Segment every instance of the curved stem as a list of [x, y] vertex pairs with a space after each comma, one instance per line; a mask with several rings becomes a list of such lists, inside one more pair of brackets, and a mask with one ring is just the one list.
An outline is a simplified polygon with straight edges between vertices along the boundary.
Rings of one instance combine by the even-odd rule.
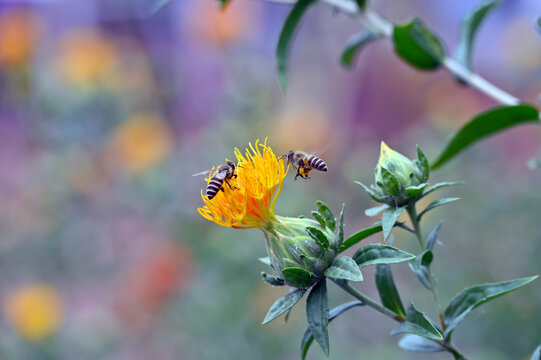
[[[416, 236], [420, 244], [421, 252], [425, 252], [426, 248], [425, 242], [423, 237], [418, 219], [415, 203], [411, 203], [405, 206], [413, 226], [415, 230]], [[428, 276], [430, 284], [431, 291], [433, 295], [434, 300], [436, 304], [441, 325], [444, 332], [446, 328], [446, 325], [444, 319], [442, 307], [439, 298], [435, 278], [432, 273], [431, 268], [427, 265]]]
[[[442, 61], [442, 65], [450, 74], [496, 101], [504, 105], [518, 105], [521, 101], [517, 98], [491, 83], [476, 73], [470, 70], [452, 58], [448, 57], [444, 57]], [[338, 9], [342, 12], [350, 15], [354, 17], [365, 26], [386, 37], [392, 37], [393, 33], [393, 24], [369, 8], [361, 12], [355, 2], [348, 0], [319, 0]], [[294, 4], [298, 0], [263, 0], [268, 2], [288, 4]]]

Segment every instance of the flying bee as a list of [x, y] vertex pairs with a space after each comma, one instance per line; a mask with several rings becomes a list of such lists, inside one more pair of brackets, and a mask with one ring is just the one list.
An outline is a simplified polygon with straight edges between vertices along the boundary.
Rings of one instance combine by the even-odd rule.
[[230, 179], [236, 178], [235, 170], [237, 166], [231, 161], [228, 161], [224, 164], [219, 165], [216, 169], [204, 171], [193, 175], [194, 176], [205, 175], [212, 172], [211, 178], [208, 183], [206, 190], [206, 194], [209, 200], [215, 197], [220, 190], [224, 192], [223, 185], [225, 181], [231, 189], [234, 188], [228, 181]]
[[302, 151], [295, 151], [291, 150], [286, 154], [281, 157], [283, 158], [287, 158], [287, 163], [293, 165], [297, 169], [297, 173], [294, 180], [296, 180], [299, 176], [305, 179], [309, 179], [308, 175], [311, 170], [315, 169], [319, 171], [327, 172], [328, 170], [327, 164], [321, 159], [311, 154], [306, 153]]

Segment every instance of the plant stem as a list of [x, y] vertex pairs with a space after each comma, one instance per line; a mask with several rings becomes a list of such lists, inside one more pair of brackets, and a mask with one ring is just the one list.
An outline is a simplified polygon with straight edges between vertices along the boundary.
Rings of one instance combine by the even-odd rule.
[[[418, 219], [415, 203], [411, 203], [405, 206], [413, 226], [415, 230], [416, 235], [420, 245], [421, 252], [425, 252], [426, 248], [425, 242], [423, 237]], [[446, 328], [444, 319], [442, 307], [439, 298], [435, 278], [432, 273], [431, 268], [427, 266], [429, 280], [432, 294], [437, 307], [439, 317], [443, 332]]]
[[[331, 279], [335, 284], [351, 295], [355, 298], [359, 300], [364, 304], [371, 307], [377, 311], [401, 323], [407, 320], [406, 319], [393, 311], [384, 307], [373, 300], [369, 297], [363, 294], [353, 287], [346, 281]], [[455, 359], [466, 360], [466, 358], [451, 344], [447, 343], [443, 340], [428, 339], [435, 342], [445, 349], [445, 350], [453, 355]]]
[[400, 322], [404, 322], [405, 318], [391, 310], [379, 304], [367, 296], [363, 294], [354, 288], [345, 281], [341, 281], [333, 280], [337, 285], [351, 295], [359, 300], [364, 304], [373, 308], [377, 311], [395, 320]]
[[[469, 85], [494, 100], [504, 105], [517, 105], [521, 102], [519, 99], [491, 83], [476, 73], [470, 70], [452, 58], [448, 57], [444, 57], [442, 61], [442, 66], [454, 77]], [[323, 2], [341, 11], [354, 17], [365, 26], [378, 33], [386, 37], [392, 37], [393, 33], [393, 24], [369, 8], [362, 12], [354, 2], [349, 0], [320, 0]], [[263, 0], [269, 2], [287, 4], [294, 4], [298, 0]]]

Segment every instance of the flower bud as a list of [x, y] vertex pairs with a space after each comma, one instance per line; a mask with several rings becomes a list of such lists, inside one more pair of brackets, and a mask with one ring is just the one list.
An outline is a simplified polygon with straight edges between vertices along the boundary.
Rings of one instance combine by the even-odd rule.
[[413, 161], [388, 147], [384, 142], [382, 142], [380, 156], [378, 163], [375, 170], [375, 186], [372, 187], [373, 197], [377, 201], [389, 204], [395, 206], [402, 206], [422, 193], [425, 183], [428, 178], [428, 163], [424, 155], [419, 148], [417, 149], [418, 155], [418, 159]]
[[323, 277], [326, 269], [332, 264], [337, 252], [337, 237], [329, 228], [321, 226], [320, 222], [305, 218], [294, 218], [277, 216], [277, 220], [263, 230], [265, 236], [268, 253], [271, 261], [271, 265], [274, 269], [285, 281], [288, 285], [303, 288], [307, 288]]

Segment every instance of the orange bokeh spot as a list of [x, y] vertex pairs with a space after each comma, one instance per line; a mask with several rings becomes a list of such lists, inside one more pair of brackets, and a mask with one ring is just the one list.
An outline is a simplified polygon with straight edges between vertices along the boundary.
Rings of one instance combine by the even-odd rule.
[[41, 23], [34, 13], [26, 9], [15, 9], [6, 11], [0, 15], [0, 64], [11, 66], [26, 64], [33, 56], [39, 39], [42, 28]]

